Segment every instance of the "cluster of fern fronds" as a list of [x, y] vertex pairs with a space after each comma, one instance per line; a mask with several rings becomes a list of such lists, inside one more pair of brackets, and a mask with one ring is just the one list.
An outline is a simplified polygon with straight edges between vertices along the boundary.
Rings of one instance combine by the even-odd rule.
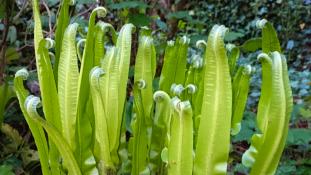
[[[33, 11], [35, 24], [34, 35], [36, 61], [41, 97], [30, 95], [23, 85], [23, 80], [27, 80], [28, 72], [24, 69], [17, 71], [15, 79], [15, 87], [20, 105], [37, 145], [43, 174], [47, 175], [68, 174], [74, 175], [85, 174], [138, 174], [203, 175], [226, 174], [230, 147], [230, 135], [235, 135], [240, 131], [242, 118], [248, 95], [250, 79], [253, 72], [251, 66], [237, 64], [240, 54], [240, 47], [228, 44], [226, 48], [224, 39], [227, 29], [224, 25], [215, 25], [211, 30], [207, 41], [203, 40], [198, 41], [197, 46], [204, 50], [204, 55], [187, 58], [189, 39], [185, 35], [167, 43], [158, 89], [154, 89], [153, 83], [157, 66], [157, 56], [151, 30], [145, 27], [139, 29], [131, 24], [124, 25], [117, 33], [112, 25], [101, 21], [107, 12], [103, 7], [96, 7], [90, 15], [87, 37], [77, 41], [76, 36], [79, 25], [75, 23], [69, 24], [68, 10], [71, 1], [63, 0], [57, 22], [55, 40], [43, 37], [37, 0], [33, 0]], [[260, 20], [257, 25], [262, 31], [262, 37], [247, 41], [243, 46], [252, 50], [261, 49], [262, 53], [257, 57], [262, 66], [262, 77], [261, 96], [258, 106], [257, 121], [260, 132], [252, 137], [251, 145], [242, 158], [244, 166], [251, 167], [251, 174], [271, 174], [275, 172], [285, 144], [292, 105], [292, 100], [287, 71], [286, 59], [281, 53], [280, 45], [273, 27], [267, 20]], [[135, 30], [139, 30], [138, 46], [135, 63], [134, 85], [131, 97], [127, 97], [127, 86], [131, 54], [132, 34]], [[133, 99], [131, 128], [125, 126], [126, 101]], [[44, 117], [36, 111], [42, 106]], [[96, 22], [96, 16], [101, 19]], [[53, 57], [54, 63], [50, 63]]]

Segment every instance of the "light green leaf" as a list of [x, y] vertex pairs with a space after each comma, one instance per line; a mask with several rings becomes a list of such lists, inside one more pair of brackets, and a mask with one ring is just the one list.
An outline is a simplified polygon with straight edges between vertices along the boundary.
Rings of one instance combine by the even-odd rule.
[[59, 75], [58, 82], [58, 97], [60, 106], [60, 110], [62, 125], [62, 129], [61, 133], [66, 140], [72, 150], [75, 150], [75, 132], [77, 111], [78, 89], [78, 79], [79, 75], [78, 68], [78, 62], [76, 48], [75, 40], [78, 24], [74, 23], [69, 25], [66, 30], [62, 41], [62, 45], [61, 52], [59, 60], [59, 64], [58, 75]]
[[281, 53], [281, 49], [279, 41], [277, 37], [277, 34], [272, 24], [266, 20], [264, 19], [257, 21], [257, 27], [261, 28], [262, 30], [262, 50], [263, 52], [268, 54], [270, 52], [277, 51]]
[[153, 96], [154, 100], [156, 104], [155, 109], [154, 119], [153, 121], [154, 123], [152, 129], [152, 133], [150, 149], [150, 161], [152, 165], [152, 171], [158, 171], [158, 173], [163, 174], [165, 170], [164, 166], [162, 162], [166, 163], [167, 165], [168, 161], [168, 153], [167, 149], [168, 145], [168, 141], [167, 137], [169, 132], [171, 115], [171, 99], [169, 95], [165, 92], [163, 91], [156, 91]]
[[185, 36], [182, 37], [177, 39], [176, 42], [172, 41], [168, 41], [167, 47], [165, 51], [164, 62], [161, 74], [160, 81], [160, 89], [172, 95], [171, 92], [171, 88], [172, 84], [182, 84], [183, 86], [186, 76], [187, 59], [188, 47], [190, 40], [190, 39]]
[[95, 136], [94, 155], [98, 164], [97, 166], [99, 169], [99, 174], [109, 174], [109, 172], [111, 172], [115, 171], [115, 168], [112, 161], [110, 156], [109, 137], [107, 122], [106, 117], [105, 105], [103, 103], [103, 97], [101, 92], [100, 79], [102, 75], [103, 77], [104, 71], [104, 70], [98, 67], [94, 67], [91, 72], [90, 74], [90, 78], [91, 92], [93, 103], [95, 118], [94, 128]]
[[240, 49], [237, 47], [233, 45], [233, 48], [230, 48], [230, 50], [228, 54], [229, 62], [230, 69], [230, 73], [231, 77], [233, 77], [235, 73], [237, 68], [236, 65], [238, 60], [240, 56]]
[[232, 89], [228, 61], [224, 44], [223, 37], [227, 29], [223, 26], [215, 25], [210, 32], [206, 49], [205, 58], [206, 68], [205, 66], [204, 93], [202, 107], [202, 111], [198, 133], [193, 173], [195, 174], [226, 174], [227, 168], [227, 163], [229, 151], [232, 105]]
[[232, 112], [231, 131], [232, 135], [234, 135], [238, 134], [241, 128], [241, 122], [243, 117], [244, 111], [246, 105], [249, 88], [250, 76], [252, 68], [248, 65], [247, 65], [242, 67], [240, 67], [237, 74], [235, 76], [232, 83], [232, 98], [233, 102]]
[[40, 158], [41, 168], [43, 175], [52, 175], [52, 171], [50, 170], [49, 159], [49, 151], [46, 137], [44, 131], [42, 127], [37, 125], [34, 122], [30, 117], [24, 104], [26, 100], [26, 98], [29, 94], [29, 92], [24, 88], [23, 84], [23, 80], [26, 80], [28, 76], [29, 75], [27, 70], [25, 69], [18, 70], [15, 75], [14, 84], [14, 85], [19, 102], [19, 105], [23, 113], [27, 123], [34, 138], [39, 155]]
[[147, 161], [149, 149], [147, 149], [151, 146], [147, 143], [149, 143], [148, 131], [148, 127], [149, 127], [146, 121], [147, 116], [145, 116], [144, 105], [142, 101], [142, 89], [146, 88], [146, 84], [144, 80], [140, 80], [135, 82], [134, 89], [134, 117], [132, 120], [133, 139], [132, 152], [131, 152], [133, 156], [132, 161], [132, 169], [131, 174], [137, 174], [137, 175], [144, 171], [147, 167]]
[[112, 38], [113, 43], [115, 44], [116, 40], [116, 34], [115, 30], [111, 24], [99, 21], [96, 25], [96, 35], [94, 43], [94, 49], [95, 53], [94, 54], [94, 65], [100, 65], [100, 59], [101, 61], [104, 57], [105, 50], [104, 45], [106, 41], [106, 34], [109, 30], [110, 31]]
[[292, 108], [292, 100], [291, 91], [288, 79], [287, 68], [285, 59], [281, 57], [280, 53], [276, 52], [271, 52], [271, 58], [273, 63], [272, 70], [272, 91], [270, 108], [268, 112], [269, 117], [269, 121], [267, 124], [265, 132], [264, 131], [263, 136], [262, 146], [258, 150], [258, 155], [257, 155], [250, 174], [274, 174], [278, 165], [280, 159], [285, 145], [288, 131], [288, 127], [290, 115]]
[[65, 165], [68, 170], [69, 174], [81, 175], [81, 172], [75, 159], [72, 151], [69, 144], [68, 144], [66, 140], [56, 128], [45, 120], [40, 117], [36, 110], [36, 109], [40, 103], [40, 99], [37, 97], [31, 95], [29, 96], [28, 96], [25, 102], [25, 106], [28, 114], [29, 114], [31, 120], [37, 125], [43, 127], [55, 144], [57, 148], [64, 160]]
[[252, 136], [251, 141], [251, 145], [249, 149], [243, 154], [242, 158], [242, 162], [245, 166], [250, 167], [254, 164], [255, 161], [258, 154], [258, 150], [259, 150], [263, 142], [266, 130], [267, 126], [271, 101], [272, 89], [272, 70], [273, 64], [271, 58], [266, 54], [259, 54], [257, 58], [261, 63], [262, 65], [262, 75], [261, 94], [258, 105], [257, 120], [257, 125], [260, 131], [260, 134], [256, 134]]
[[113, 144], [111, 144], [112, 151], [112, 155], [115, 162], [118, 162], [118, 153], [120, 130], [123, 115], [126, 96], [127, 84], [129, 71], [130, 61], [131, 51], [132, 37], [132, 33], [133, 33], [135, 29], [134, 25], [130, 24], [125, 24], [121, 29], [117, 40], [116, 47], [118, 51], [118, 54], [116, 58], [116, 64], [118, 69], [117, 76], [119, 77], [114, 80], [119, 82], [118, 83], [117, 87], [112, 87], [117, 89], [118, 90], [117, 103], [112, 104], [116, 106], [118, 106], [117, 109], [117, 115], [109, 115], [107, 116], [115, 117], [117, 121], [117, 125], [113, 125], [115, 126], [114, 131], [115, 137], [113, 140], [112, 138]]
[[134, 81], [136, 82], [142, 80], [146, 83], [145, 88], [141, 89], [142, 101], [144, 112], [143, 116], [145, 116], [147, 122], [147, 120], [152, 121], [151, 117], [153, 105], [153, 87], [152, 85], [156, 67], [154, 66], [156, 61], [155, 51], [154, 50], [153, 39], [150, 37], [141, 35], [136, 58], [135, 67]]
[[[45, 114], [46, 119], [50, 122], [56, 127], [60, 130], [61, 125], [60, 121], [59, 108], [58, 101], [56, 97], [56, 87], [54, 77], [51, 71], [51, 66], [47, 48], [45, 48], [45, 42], [44, 44], [40, 15], [38, 0], [32, 0], [32, 4], [34, 23], [34, 44], [36, 61], [39, 83], [40, 85], [43, 104], [43, 110]], [[49, 142], [50, 148], [49, 157], [50, 155], [50, 165], [52, 174], [60, 174], [59, 162], [58, 164], [59, 154], [53, 142]], [[41, 49], [40, 47], [41, 44]]]
[[92, 139], [92, 121], [94, 121], [94, 114], [92, 102], [90, 95], [89, 73], [94, 66], [94, 59], [95, 25], [96, 16], [101, 17], [106, 17], [107, 10], [103, 7], [96, 7], [92, 12], [90, 16], [87, 35], [85, 45], [83, 52], [82, 61], [80, 67], [80, 73], [78, 83], [78, 103], [76, 121], [76, 144], [77, 150], [76, 148], [75, 154], [79, 167], [81, 168], [83, 173], [87, 173], [88, 171], [93, 169], [95, 165], [87, 161], [93, 158], [91, 149]]
[[193, 133], [192, 135], [193, 130], [193, 126], [192, 115], [193, 115], [191, 105], [189, 101], [185, 101], [181, 102], [178, 98], [174, 97], [171, 102], [174, 108], [174, 110], [171, 121], [170, 136], [170, 140], [168, 148], [168, 175], [192, 175], [193, 159]]
[[58, 18], [57, 16], [57, 21], [56, 23], [57, 27], [55, 33], [55, 57], [54, 72], [55, 80], [57, 83], [58, 79], [58, 69], [59, 61], [61, 53], [62, 42], [64, 35], [66, 29], [69, 24], [70, 16], [69, 11], [70, 1], [72, 0], [63, 0], [61, 3], [60, 7], [59, 5], [60, 12]]

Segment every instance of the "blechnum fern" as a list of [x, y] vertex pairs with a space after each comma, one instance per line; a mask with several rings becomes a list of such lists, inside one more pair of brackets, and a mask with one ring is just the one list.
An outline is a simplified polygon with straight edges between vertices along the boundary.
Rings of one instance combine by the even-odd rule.
[[[85, 174], [162, 174], [179, 175], [196, 174], [201, 175], [226, 174], [230, 143], [230, 136], [239, 133], [244, 109], [246, 104], [252, 70], [251, 65], [238, 65], [237, 61], [240, 55], [240, 47], [232, 45], [225, 46], [224, 39], [227, 29], [224, 25], [215, 25], [211, 30], [207, 41], [199, 40], [197, 46], [205, 50], [204, 55], [187, 59], [187, 52], [189, 45], [189, 37], [181, 37], [167, 43], [160, 80], [160, 89], [154, 89], [153, 84], [156, 71], [156, 53], [151, 32], [148, 28], [135, 29], [132, 24], [125, 24], [117, 34], [111, 25], [100, 20], [107, 14], [105, 7], [96, 7], [91, 14], [86, 38], [78, 41], [76, 39], [78, 24], [69, 24], [68, 9], [71, 1], [63, 0], [57, 24], [55, 42], [49, 38], [43, 38], [37, 0], [33, 0], [33, 7], [35, 24], [34, 39], [38, 77], [41, 90], [41, 99], [30, 94], [23, 86], [23, 80], [27, 80], [28, 72], [24, 68], [16, 73], [14, 84], [22, 111], [33, 135], [39, 154], [43, 175], [70, 174], [74, 175]], [[257, 45], [262, 51], [257, 60], [262, 64], [262, 84], [257, 119], [260, 132], [252, 137], [250, 147], [243, 156], [242, 161], [244, 165], [251, 168], [250, 173], [263, 175], [274, 174], [284, 148], [292, 106], [292, 99], [287, 70], [286, 59], [282, 54], [275, 30], [271, 24], [265, 20], [260, 20], [257, 26], [262, 29], [262, 38], [245, 42]], [[133, 89], [129, 98], [126, 94], [131, 53], [132, 34], [136, 29], [139, 33], [138, 46], [136, 57]], [[55, 65], [50, 64], [50, 49], [55, 46]], [[129, 128], [125, 117], [129, 113], [132, 118]], [[44, 117], [36, 111], [42, 105]], [[133, 101], [133, 107], [126, 105], [126, 100]], [[99, 22], [95, 21], [96, 17], [100, 17]], [[104, 47], [108, 41], [110, 47]]]

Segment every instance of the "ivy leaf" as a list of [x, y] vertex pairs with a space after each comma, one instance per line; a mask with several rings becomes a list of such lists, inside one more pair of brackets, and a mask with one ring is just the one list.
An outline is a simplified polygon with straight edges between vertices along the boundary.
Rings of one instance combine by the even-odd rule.
[[25, 165], [29, 165], [30, 163], [39, 161], [39, 155], [37, 151], [29, 148], [25, 148], [24, 150], [23, 148], [23, 151], [21, 155], [23, 162]]
[[225, 36], [224, 40], [227, 41], [231, 42], [232, 41], [236, 40], [242, 37], [244, 37], [244, 34], [243, 33], [235, 32], [228, 32]]
[[155, 21], [157, 26], [158, 26], [160, 30], [167, 31], [167, 24], [159, 19]]
[[192, 20], [192, 17], [190, 16], [188, 11], [176, 11], [178, 12], [173, 12], [169, 13], [166, 17], [169, 19], [185, 19], [189, 21]]
[[129, 22], [133, 24], [138, 27], [147, 26], [149, 25], [151, 20], [150, 19], [149, 17], [144, 14], [134, 14], [130, 13], [129, 16]]
[[235, 167], [234, 165], [234, 172], [238, 174], [239, 173], [247, 174], [248, 172], [248, 168], [243, 165], [240, 163], [238, 165], [237, 163]]
[[16, 151], [18, 147], [23, 143], [23, 139], [20, 135], [18, 131], [9, 125], [5, 123], [4, 122], [1, 128], [1, 132], [3, 133], [11, 139], [13, 143], [12, 143], [16, 149]]
[[0, 174], [3, 175], [14, 175], [15, 174], [12, 169], [12, 166], [6, 165], [0, 165]]
[[250, 139], [257, 129], [256, 127], [255, 114], [251, 112], [245, 112], [244, 115], [242, 123], [241, 121], [241, 126], [242, 126], [241, 130], [238, 135], [232, 137], [233, 142], [237, 142], [246, 140], [250, 140]]
[[[47, 0], [47, 2], [48, 6], [52, 6], [56, 5], [59, 1], [60, 0]], [[79, 2], [80, 0], [77, 1]]]
[[309, 129], [296, 128], [294, 129], [290, 129], [288, 133], [287, 142], [288, 145], [307, 145], [311, 146], [310, 144], [311, 140], [311, 130]]
[[96, 0], [77, 0], [77, 4], [90, 4], [96, 2]]
[[11, 63], [11, 61], [18, 60], [20, 57], [20, 53], [17, 52], [15, 48], [11, 47], [9, 47], [6, 51], [5, 55], [6, 61], [7, 63]]
[[15, 42], [17, 38], [17, 31], [15, 26], [10, 26], [9, 29], [7, 37], [7, 42], [8, 40], [11, 44]]
[[297, 170], [295, 165], [293, 164], [287, 164], [280, 166], [278, 169], [276, 174], [278, 175], [291, 174], [296, 172]]
[[110, 4], [109, 7], [111, 9], [118, 10], [123, 9], [136, 8], [145, 9], [149, 6], [145, 3], [140, 1], [124, 1], [126, 2], [114, 3]]
[[294, 40], [290, 40], [287, 42], [286, 49], [288, 50], [292, 50], [294, 46]]
[[250, 39], [243, 43], [243, 45], [241, 47], [243, 52], [255, 52], [257, 50], [261, 48], [262, 43], [262, 39], [260, 38], [254, 38]]
[[300, 108], [300, 111], [299, 112], [302, 117], [307, 118], [311, 118], [311, 110], [309, 109]]

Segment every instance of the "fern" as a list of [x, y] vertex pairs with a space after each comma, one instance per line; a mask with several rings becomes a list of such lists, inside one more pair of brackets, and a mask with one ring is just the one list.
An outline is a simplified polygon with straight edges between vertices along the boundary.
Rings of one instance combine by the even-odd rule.
[[[41, 108], [41, 99], [32, 95], [23, 87], [23, 80], [27, 79], [28, 73], [24, 68], [16, 73], [14, 84], [21, 109], [32, 133], [39, 153], [43, 175], [56, 174], [134, 174], [170, 174], [174, 175], [189, 174], [226, 174], [230, 148], [230, 137], [240, 131], [243, 114], [248, 96], [250, 80], [253, 70], [249, 64], [240, 65], [238, 60], [240, 56], [240, 49], [249, 52], [261, 49], [263, 53], [259, 54], [258, 59], [262, 65], [262, 84], [260, 100], [258, 106], [257, 121], [260, 132], [252, 136], [250, 148], [242, 155], [242, 163], [251, 169], [249, 174], [274, 174], [283, 151], [287, 135], [289, 119], [292, 108], [292, 97], [288, 77], [286, 59], [281, 53], [279, 42], [272, 24], [265, 20], [258, 21], [258, 26], [262, 31], [262, 37], [249, 40], [241, 46], [225, 45], [224, 38], [227, 28], [222, 25], [215, 25], [211, 30], [207, 41], [199, 40], [196, 46], [204, 51], [204, 55], [198, 55], [187, 59], [190, 39], [185, 36], [177, 37], [175, 41], [168, 41], [166, 46], [163, 66], [160, 77], [160, 88], [155, 90], [153, 83], [156, 77], [157, 57], [152, 31], [146, 27], [139, 29], [138, 47], [137, 54], [133, 53], [132, 44], [134, 40], [132, 34], [136, 29], [133, 24], [125, 24], [118, 33], [112, 25], [101, 21], [108, 11], [103, 7], [98, 7], [93, 10], [90, 17], [87, 36], [76, 42], [78, 23], [69, 24], [69, 5], [73, 4], [67, 0], [62, 1], [58, 18], [55, 42], [51, 39], [43, 37], [37, 0], [33, 0], [35, 56], [42, 101], [43, 116], [38, 115], [37, 108]], [[129, 70], [131, 55], [136, 55], [133, 86], [129, 87]], [[56, 60], [54, 64], [50, 62], [51, 49], [55, 46]], [[125, 113], [131, 115], [131, 126], [126, 125]], [[110, 47], [105, 47], [109, 43]]]

